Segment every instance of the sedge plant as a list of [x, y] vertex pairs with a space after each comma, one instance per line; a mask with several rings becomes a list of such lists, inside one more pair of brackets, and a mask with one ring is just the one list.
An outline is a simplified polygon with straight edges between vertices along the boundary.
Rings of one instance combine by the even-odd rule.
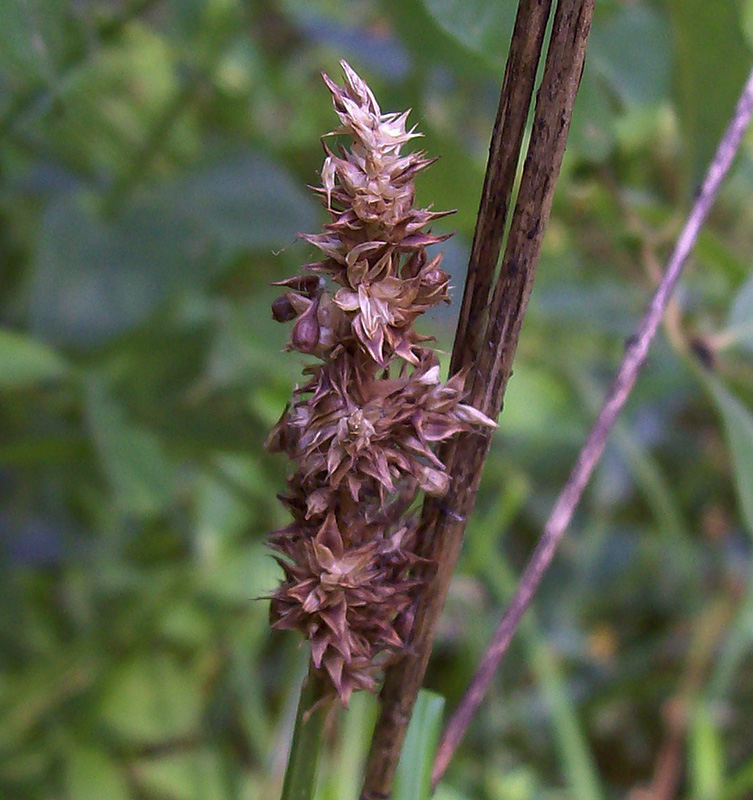
[[270, 542], [285, 576], [271, 598], [271, 619], [274, 629], [299, 631], [308, 642], [311, 666], [302, 698], [285, 792], [292, 796], [303, 796], [317, 754], [299, 750], [316, 748], [316, 737], [302, 733], [323, 707], [335, 703], [347, 706], [353, 691], [377, 689], [382, 670], [405, 654], [422, 580], [418, 575], [417, 520], [415, 501], [421, 492], [440, 499], [450, 487], [446, 467], [436, 453], [436, 445], [460, 433], [496, 426], [491, 419], [465, 402], [465, 370], [442, 382], [437, 353], [412, 325], [421, 314], [448, 299], [448, 275], [441, 269], [442, 253], [431, 257], [426, 249], [447, 237], [430, 232], [431, 223], [451, 212], [416, 207], [414, 177], [433, 162], [423, 152], [403, 152], [403, 146], [421, 134], [407, 127], [407, 113], [383, 113], [370, 89], [346, 62], [341, 62], [345, 80], [342, 87], [323, 75], [341, 125], [328, 135], [349, 136], [350, 145], [333, 150], [326, 144], [321, 186], [315, 190], [331, 218], [321, 233], [300, 236], [321, 251], [322, 259], [305, 265], [301, 274], [277, 283], [284, 291], [272, 306], [275, 320], [293, 323], [288, 348], [314, 358], [304, 369], [304, 378], [268, 439], [268, 449], [286, 454], [293, 466], [286, 491], [280, 498], [293, 520], [272, 534]]

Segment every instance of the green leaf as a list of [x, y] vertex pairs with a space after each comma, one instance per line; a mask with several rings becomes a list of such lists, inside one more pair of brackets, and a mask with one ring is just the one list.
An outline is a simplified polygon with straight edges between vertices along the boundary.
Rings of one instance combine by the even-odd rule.
[[743, 33], [749, 46], [753, 48], [753, 0], [743, 0], [742, 12], [742, 27]]
[[139, 762], [134, 766], [136, 781], [141, 789], [164, 800], [222, 800], [234, 796], [228, 794], [223, 773], [223, 766], [217, 753], [209, 750], [175, 754], [159, 758], [146, 759]]
[[603, 78], [618, 98], [626, 105], [648, 105], [657, 103], [667, 96], [670, 86], [670, 73], [671, 33], [666, 20], [662, 15], [640, 4], [631, 4], [622, 7], [600, 24], [594, 24], [589, 44], [588, 68]]
[[[569, 785], [570, 797], [597, 800], [604, 797], [594, 755], [590, 747], [562, 666], [536, 618], [535, 612], [532, 608], [521, 622], [520, 635], [527, 654], [527, 658], [549, 711], [555, 744], [559, 752], [559, 763]], [[475, 515], [469, 527], [466, 557], [473, 573], [484, 579], [499, 607], [504, 607], [510, 600], [516, 588], [517, 578], [498, 548], [499, 538], [493, 533], [505, 530], [522, 508], [529, 493], [524, 481], [519, 478], [508, 482], [494, 504]], [[500, 781], [498, 795], [526, 798], [536, 796], [534, 775], [523, 769], [515, 772], [506, 770]]]
[[747, 408], [728, 390], [724, 384], [712, 375], [705, 375], [707, 383], [724, 421], [728, 443], [732, 456], [734, 477], [743, 520], [751, 536], [753, 536], [753, 413]]
[[424, 5], [437, 24], [449, 35], [473, 52], [484, 57], [488, 62], [495, 66], [502, 66], [506, 58], [516, 13], [517, 4], [511, 0], [498, 0], [494, 3], [487, 0], [424, 0]]
[[549, 372], [522, 362], [516, 369], [514, 378], [511, 382], [506, 395], [503, 416], [505, 429], [508, 435], [533, 440], [544, 440], [549, 443], [577, 441], [582, 434], [583, 424], [578, 409], [574, 409], [565, 387]]
[[450, 230], [466, 231], [470, 235], [474, 228], [476, 212], [483, 182], [484, 164], [472, 157], [466, 148], [454, 138], [437, 133], [428, 132], [422, 143], [428, 152], [441, 153], [443, 157], [421, 176], [418, 183], [418, 191], [419, 203], [433, 204], [436, 208], [447, 209], [457, 209], [457, 213], [453, 214]]
[[368, 692], [358, 692], [351, 697], [347, 713], [340, 715], [341, 731], [330, 758], [324, 762], [322, 771], [325, 779], [320, 781], [318, 788], [318, 796], [338, 800], [347, 800], [358, 797], [362, 776], [364, 755], [368, 752], [369, 744], [378, 710], [376, 697]]
[[753, 794], [753, 758], [747, 760], [727, 782], [723, 794], [724, 800], [743, 800], [749, 797]]
[[445, 698], [435, 693], [423, 690], [418, 695], [411, 718], [396, 774], [392, 800], [427, 800], [431, 795], [431, 780], [433, 763], [440, 734]]
[[[736, 283], [744, 282], [751, 271], [749, 266], [740, 256], [728, 236], [722, 231], [716, 231], [706, 227], [700, 232], [695, 249], [695, 257], [705, 270], [708, 266], [720, 275]], [[746, 198], [748, 195], [747, 189], [745, 190]]]
[[182, 646], [205, 648], [212, 639], [212, 627], [209, 615], [195, 603], [191, 603], [186, 600], [173, 600], [165, 610], [159, 622], [160, 633], [168, 640]]
[[0, 70], [9, 71], [16, 80], [49, 80], [66, 44], [64, 31], [66, 14], [70, 12], [69, 5], [65, 0], [4, 0], [0, 5]]
[[66, 374], [68, 366], [62, 356], [46, 345], [24, 334], [0, 329], [0, 388], [17, 388], [29, 386], [42, 381], [60, 378]]
[[5, 669], [0, 680], [0, 719], [0, 752], [9, 752], [19, 750], [25, 742], [33, 742], [33, 732], [44, 726], [44, 720], [49, 719], [60, 713], [61, 704], [79, 697], [91, 688], [98, 676], [99, 666], [86, 658], [70, 657], [70, 648], [65, 652], [60, 648], [53, 650], [49, 644], [53, 635], [38, 628], [32, 613], [26, 616], [27, 625], [24, 630], [25, 640], [45, 655], [32, 664], [27, 664], [25, 669], [12, 674]]
[[99, 748], [84, 747], [76, 746], [66, 759], [65, 772], [67, 797], [73, 800], [127, 800], [131, 797], [125, 776], [111, 757]]
[[[118, 36], [109, 36], [95, 48], [87, 47], [70, 28], [61, 31], [67, 40], [67, 68], [59, 73], [39, 105], [48, 106], [53, 100], [63, 113], [46, 113], [44, 119], [45, 138], [53, 143], [58, 160], [89, 176], [115, 176], [129, 173], [138, 154], [153, 137], [168, 108], [176, 101], [187, 82], [175, 67], [175, 52], [167, 39], [148, 26], [135, 21], [120, 28]], [[195, 121], [189, 114], [183, 114], [180, 124], [162, 132], [158, 158], [184, 160], [197, 146]], [[113, 16], [120, 16], [113, 7]]]
[[614, 105], [600, 76], [589, 60], [587, 61], [581, 85], [577, 96], [568, 137], [568, 152], [575, 152], [579, 157], [593, 161], [604, 160], [613, 148], [616, 116]]
[[[434, 800], [471, 800], [470, 796], [446, 784], [440, 784], [434, 796]], [[528, 796], [524, 795], [520, 795], [520, 800], [524, 800]], [[519, 800], [517, 796], [514, 800]]]
[[89, 427], [104, 470], [114, 490], [117, 503], [124, 512], [136, 515], [148, 515], [162, 510], [171, 501], [174, 484], [174, 467], [155, 435], [128, 421], [122, 410], [107, 393], [102, 383], [93, 378], [87, 383], [86, 408]]
[[169, 187], [162, 194], [163, 202], [177, 206], [188, 218], [200, 220], [209, 234], [217, 237], [223, 245], [232, 248], [280, 248], [288, 245], [297, 233], [311, 231], [316, 225], [313, 200], [281, 167], [258, 154], [251, 153], [225, 160], [200, 170]]
[[60, 197], [48, 210], [42, 222], [31, 285], [31, 322], [33, 330], [56, 342], [86, 346], [97, 345], [141, 322], [171, 292], [209, 278], [215, 272], [210, 263], [218, 256], [216, 245], [196, 221], [178, 215], [152, 198], [125, 208], [115, 220], [109, 221], [100, 217], [94, 207], [94, 198], [81, 193]]
[[[207, 362], [207, 377], [213, 386], [225, 388], [235, 383], [243, 383], [260, 375], [275, 376], [276, 381], [284, 386], [286, 395], [297, 378], [301, 367], [290, 359], [281, 358], [280, 354], [289, 332], [273, 319], [268, 309], [278, 292], [260, 291], [257, 296], [242, 304], [226, 304], [214, 334]], [[269, 423], [271, 427], [277, 420], [288, 397], [281, 404], [277, 403]], [[257, 386], [258, 391], [262, 391], [262, 386]], [[255, 403], [255, 396], [250, 399]]]
[[731, 306], [727, 321], [727, 327], [724, 333], [725, 338], [729, 339], [731, 344], [736, 344], [748, 350], [753, 351], [753, 270], [738, 292]]
[[[478, 79], [479, 72], [497, 78], [499, 69], [504, 62], [509, 45], [510, 36], [498, 43], [499, 51], [493, 57], [494, 61], [490, 64], [487, 55], [467, 48], [468, 35], [460, 35], [448, 25], [450, 13], [443, 15], [441, 8], [434, 9], [429, 0], [384, 0], [383, 7], [389, 13], [391, 26], [398, 35], [402, 44], [407, 47], [420, 67], [433, 64], [440, 64], [445, 68], [449, 67], [459, 75], [471, 75]], [[508, 4], [512, 0], [503, 0]]]
[[189, 736], [198, 730], [202, 706], [201, 683], [197, 675], [169, 654], [145, 652], [121, 663], [112, 674], [100, 705], [101, 720], [114, 735], [125, 741], [143, 744], [155, 744]]
[[691, 796], [697, 800], [718, 800], [722, 796], [721, 792], [724, 784], [724, 750], [720, 734], [710, 708], [706, 703], [698, 702], [693, 715], [689, 741], [689, 762], [692, 792]]
[[[508, 800], [537, 800], [548, 795], [542, 788], [537, 769], [530, 765], [508, 765], [502, 766], [501, 764], [491, 768], [487, 783], [488, 787], [487, 792], [492, 797]], [[560, 800], [594, 800], [594, 796], [565, 790]]]
[[220, 476], [229, 476], [226, 481], [213, 474], [199, 476], [193, 496], [195, 500], [195, 528], [197, 538], [211, 551], [219, 549], [237, 535], [247, 529], [249, 523], [250, 507], [244, 496], [248, 486], [258, 491], [263, 478], [259, 465], [255, 460], [237, 455], [223, 454], [214, 458], [214, 465]]
[[740, 667], [744, 663], [753, 644], [753, 584], [749, 581], [745, 596], [740, 601], [736, 609], [735, 614], [717, 654], [715, 658], [713, 672], [708, 683], [706, 695], [708, 703], [718, 705], [726, 701], [736, 675]]
[[598, 14], [593, 25], [582, 83], [579, 89], [568, 139], [568, 149], [576, 152], [579, 157], [593, 161], [602, 160], [608, 156], [614, 144], [618, 115], [615, 99], [622, 105], [624, 112], [632, 112], [635, 120], [640, 109], [654, 106], [668, 95], [670, 83], [669, 28], [663, 16], [641, 5], [628, 5], [602, 19]]
[[272, 592], [281, 576], [280, 571], [269, 550], [260, 542], [255, 542], [243, 547], [237, 548], [213, 559], [206, 564], [202, 582], [202, 590], [212, 598], [226, 602], [246, 605], [251, 601], [266, 597]]
[[298, 232], [313, 227], [312, 201], [296, 187], [281, 168], [257, 155], [230, 160], [146, 191], [128, 200], [113, 220], [99, 215], [95, 197], [79, 192], [61, 197], [51, 205], [43, 219], [31, 283], [31, 323], [34, 330], [52, 341], [81, 346], [96, 346], [140, 323], [171, 294], [201, 285], [214, 278], [229, 263], [229, 256], [241, 248], [267, 248], [288, 246]]
[[700, 181], [715, 151], [723, 131], [730, 117], [749, 70], [751, 54], [741, 34], [737, 0], [671, 0], [669, 6], [676, 50], [675, 68], [677, 104], [690, 168], [691, 186]]

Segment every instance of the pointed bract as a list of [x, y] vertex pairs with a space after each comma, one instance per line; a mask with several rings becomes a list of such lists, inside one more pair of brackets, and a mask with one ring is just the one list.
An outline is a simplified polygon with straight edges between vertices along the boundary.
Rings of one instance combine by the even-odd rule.
[[[383, 114], [369, 86], [343, 61], [345, 81], [342, 87], [323, 75], [341, 125], [331, 133], [351, 136], [353, 146], [333, 152], [326, 145], [319, 194], [332, 219], [319, 234], [301, 234], [301, 238], [320, 250], [324, 258], [303, 268], [313, 272], [275, 283], [286, 291], [273, 304], [273, 317], [280, 322], [294, 321], [288, 348], [320, 359], [303, 370], [307, 377], [267, 439], [269, 450], [286, 452], [296, 468], [281, 499], [294, 521], [269, 537], [285, 576], [272, 598], [270, 613], [274, 629], [297, 629], [309, 640], [312, 662], [346, 706], [353, 690], [376, 690], [379, 671], [402, 655], [407, 645], [420, 584], [411, 573], [422, 561], [416, 554], [416, 523], [409, 510], [419, 491], [439, 497], [447, 491], [450, 479], [432, 447], [460, 432], [495, 425], [480, 412], [464, 403], [465, 373], [442, 383], [436, 354], [411, 327], [418, 316], [447, 299], [448, 276], [441, 268], [441, 254], [429, 259], [426, 248], [448, 237], [431, 233], [426, 226], [449, 213], [414, 207], [414, 177], [434, 161], [421, 153], [401, 154], [402, 145], [421, 134], [406, 127], [408, 112]], [[327, 289], [325, 276], [336, 286]]]

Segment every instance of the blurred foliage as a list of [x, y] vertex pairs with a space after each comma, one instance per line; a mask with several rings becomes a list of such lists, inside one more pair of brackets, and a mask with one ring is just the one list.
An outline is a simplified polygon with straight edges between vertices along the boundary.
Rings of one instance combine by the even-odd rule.
[[[322, 156], [319, 137], [336, 123], [318, 72], [337, 73], [342, 56], [369, 80], [386, 110], [412, 109], [428, 153], [443, 156], [418, 186], [422, 202], [458, 209], [446, 255], [458, 301], [514, 9], [513, 0], [278, 0], [79, 0], [4, 0], [0, 5], [0, 314], [0, 796], [14, 800], [266, 800], [277, 795], [306, 655], [291, 637], [269, 634], [264, 599], [278, 575], [263, 540], [285, 518], [275, 500], [286, 466], [263, 453], [262, 440], [285, 403], [302, 364], [282, 351], [287, 333], [269, 319], [270, 281], [290, 275], [312, 255], [294, 234], [317, 229], [324, 216], [304, 187], [316, 182]], [[753, 141], [750, 136], [699, 243], [666, 325], [553, 570], [438, 795], [443, 800], [636, 798], [663, 771], [677, 781], [673, 797], [734, 800], [753, 796], [753, 589], [749, 588], [753, 500]], [[439, 636], [428, 682], [453, 708], [473, 670], [648, 298], [751, 63], [753, 0], [598, 0], [589, 55], [557, 197], [506, 407]], [[361, 696], [333, 725], [322, 781], [322, 799], [353, 799], [374, 702]], [[430, 324], [448, 349], [457, 304]]]

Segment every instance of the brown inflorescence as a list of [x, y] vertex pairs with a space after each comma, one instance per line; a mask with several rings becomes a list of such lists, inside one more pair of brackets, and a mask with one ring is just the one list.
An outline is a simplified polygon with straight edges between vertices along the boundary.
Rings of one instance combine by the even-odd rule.
[[297, 629], [309, 640], [312, 661], [346, 706], [353, 690], [376, 688], [379, 671], [406, 649], [419, 582], [412, 576], [419, 559], [415, 554], [416, 524], [411, 507], [420, 491], [439, 497], [449, 488], [445, 467], [434, 452], [435, 444], [460, 432], [496, 424], [464, 402], [464, 374], [441, 383], [437, 355], [411, 326], [421, 313], [447, 299], [448, 276], [440, 267], [442, 254], [430, 259], [425, 248], [446, 239], [425, 229], [429, 222], [450, 213], [414, 208], [414, 176], [433, 161], [420, 152], [401, 154], [402, 145], [421, 134], [406, 129], [407, 114], [383, 114], [365, 82], [343, 61], [345, 84], [342, 88], [323, 75], [342, 125], [328, 135], [345, 134], [352, 139], [351, 147], [334, 153], [327, 147], [319, 194], [331, 217], [322, 234], [301, 236], [324, 253], [321, 260], [304, 266], [308, 273], [277, 283], [286, 290], [271, 306], [276, 321], [295, 321], [288, 347], [319, 359], [304, 369], [308, 380], [294, 391], [293, 399], [268, 438], [268, 448], [286, 453], [296, 468], [281, 499], [293, 517], [292, 523], [274, 533], [270, 540], [285, 576], [272, 598], [271, 617], [275, 629]]

